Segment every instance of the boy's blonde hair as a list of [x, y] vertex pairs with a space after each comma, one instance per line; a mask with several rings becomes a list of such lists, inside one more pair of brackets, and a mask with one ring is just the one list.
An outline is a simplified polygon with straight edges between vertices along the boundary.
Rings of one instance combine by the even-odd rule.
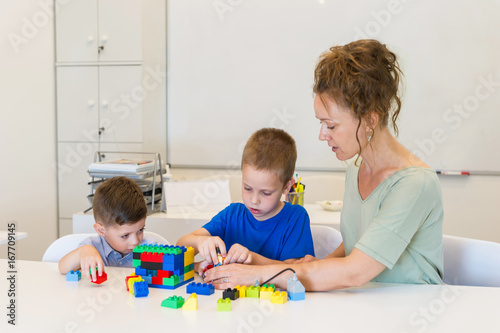
[[241, 167], [242, 169], [245, 165], [249, 165], [259, 170], [265, 170], [277, 175], [284, 186], [293, 176], [297, 157], [297, 153], [295, 141], [288, 133], [283, 130], [274, 128], [264, 128], [254, 132], [247, 142], [243, 152]]
[[131, 179], [124, 177], [115, 177], [107, 180], [97, 187], [93, 200], [93, 210], [95, 221], [102, 224], [106, 227], [111, 227], [117, 225], [133, 224], [141, 220], [147, 216], [147, 208], [143, 193], [139, 186]]

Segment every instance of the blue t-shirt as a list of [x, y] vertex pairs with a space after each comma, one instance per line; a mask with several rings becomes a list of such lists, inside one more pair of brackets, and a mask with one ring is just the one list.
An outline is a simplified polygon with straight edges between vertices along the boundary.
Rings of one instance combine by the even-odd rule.
[[237, 243], [245, 247], [249, 250], [270, 259], [283, 261], [283, 260], [303, 257], [308, 254], [314, 256], [314, 250], [310, 225], [309, 217], [305, 209], [301, 206], [291, 204], [285, 201], [285, 205], [279, 213], [270, 219], [263, 221], [257, 221], [243, 203], [235, 203], [231, 204], [219, 213], [208, 223], [203, 226], [211, 235], [220, 237], [224, 241], [227, 252], [233, 244]]

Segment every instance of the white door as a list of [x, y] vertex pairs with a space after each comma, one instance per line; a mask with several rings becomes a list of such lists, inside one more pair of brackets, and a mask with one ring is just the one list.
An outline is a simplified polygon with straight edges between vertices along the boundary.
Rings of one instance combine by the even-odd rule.
[[73, 0], [63, 4], [59, 4], [58, 10], [56, 14], [56, 62], [94, 62], [98, 60], [98, 45], [97, 0], [92, 1], [86, 0]]
[[57, 67], [57, 114], [58, 142], [62, 141], [67, 142], [71, 141], [86, 142], [99, 142], [98, 126], [99, 124], [98, 73], [98, 67], [94, 66], [86, 66], [76, 67]]
[[140, 61], [142, 54], [141, 36], [142, 32], [141, 25], [142, 19], [141, 0], [98, 0], [99, 12], [99, 45], [101, 49], [99, 56], [99, 61]]
[[100, 114], [101, 142], [142, 143], [142, 115], [141, 115], [143, 95], [143, 91], [141, 83], [142, 66], [99, 66], [100, 83]]

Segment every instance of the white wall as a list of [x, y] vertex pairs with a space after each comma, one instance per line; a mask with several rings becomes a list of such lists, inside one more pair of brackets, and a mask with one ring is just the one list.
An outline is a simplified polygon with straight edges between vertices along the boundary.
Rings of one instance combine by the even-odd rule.
[[[444, 209], [445, 213], [444, 224], [444, 234], [473, 238], [497, 242], [500, 242], [500, 215], [498, 212], [497, 193], [500, 186], [500, 176], [439, 176], [443, 195]], [[171, 171], [174, 180], [182, 180], [229, 176], [234, 177], [241, 174], [240, 171], [235, 170], [215, 169], [173, 169]], [[301, 176], [320, 174], [328, 174], [319, 172], [300, 172]], [[238, 195], [232, 192], [231, 196], [233, 201], [237, 201]], [[238, 190], [238, 186], [232, 185], [231, 191]], [[337, 172], [331, 174], [345, 176], [345, 174]], [[335, 198], [324, 198], [324, 200], [330, 200]]]
[[[57, 236], [56, 170], [54, 164], [56, 159], [54, 81], [54, 57], [53, 18], [41, 4], [53, 1], [23, 0], [20, 1], [2, 1], [0, 16], [1, 27], [0, 64], [0, 115], [0, 136], [2, 161], [0, 168], [1, 181], [0, 202], [0, 230], [6, 230], [8, 221], [16, 221], [18, 231], [28, 232], [28, 238], [18, 241], [16, 247], [16, 259], [40, 260], [44, 250]], [[0, 249], [0, 257], [5, 258], [7, 249], [4, 244]], [[11, 43], [16, 37], [19, 43]]]

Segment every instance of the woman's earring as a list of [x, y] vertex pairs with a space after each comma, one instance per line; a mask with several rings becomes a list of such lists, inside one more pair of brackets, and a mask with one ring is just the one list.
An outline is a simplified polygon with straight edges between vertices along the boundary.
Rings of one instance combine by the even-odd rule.
[[371, 141], [373, 132], [369, 133], [371, 134], [368, 134], [367, 139], [368, 143], [372, 142]]

